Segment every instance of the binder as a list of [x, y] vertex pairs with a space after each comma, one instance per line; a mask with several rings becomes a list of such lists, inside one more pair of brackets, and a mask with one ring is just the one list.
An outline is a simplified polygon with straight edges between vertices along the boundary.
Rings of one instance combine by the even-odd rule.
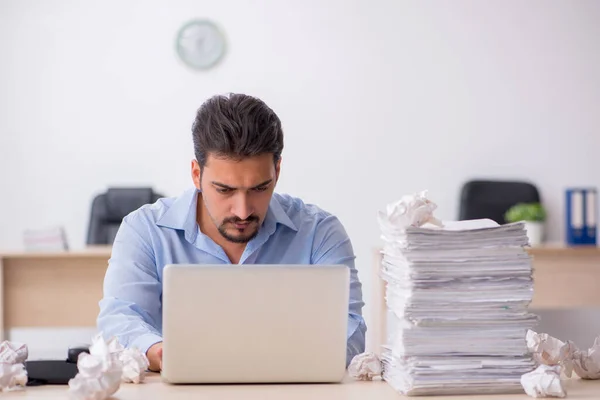
[[597, 188], [571, 188], [566, 190], [566, 213], [566, 238], [567, 244], [572, 246], [579, 245], [597, 245], [597, 213], [598, 209], [597, 196]]

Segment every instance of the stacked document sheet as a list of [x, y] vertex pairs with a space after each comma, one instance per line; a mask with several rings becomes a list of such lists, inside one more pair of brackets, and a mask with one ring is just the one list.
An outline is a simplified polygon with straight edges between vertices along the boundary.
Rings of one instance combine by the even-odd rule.
[[396, 227], [388, 221], [380, 221], [384, 244], [381, 274], [386, 283], [387, 338], [382, 354], [384, 369], [383, 378], [399, 392], [408, 395], [439, 395], [493, 393], [518, 393], [523, 391], [520, 381], [522, 375], [534, 369], [535, 364], [527, 349], [526, 332], [537, 324], [539, 317], [527, 311], [533, 295], [532, 265], [530, 257], [524, 247], [529, 243], [523, 223], [500, 225], [490, 220], [445, 222], [443, 227], [427, 226]]

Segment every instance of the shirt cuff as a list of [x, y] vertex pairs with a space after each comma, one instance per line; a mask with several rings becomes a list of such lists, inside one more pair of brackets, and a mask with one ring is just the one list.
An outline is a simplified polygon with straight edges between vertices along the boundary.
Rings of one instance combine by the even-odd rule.
[[144, 355], [151, 346], [155, 344], [163, 341], [162, 337], [156, 334], [148, 333], [149, 334], [144, 334], [132, 341], [129, 347], [133, 347], [138, 348]]

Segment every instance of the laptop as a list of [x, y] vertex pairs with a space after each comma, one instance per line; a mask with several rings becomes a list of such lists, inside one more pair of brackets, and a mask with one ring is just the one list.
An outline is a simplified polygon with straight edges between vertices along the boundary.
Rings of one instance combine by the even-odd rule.
[[161, 374], [163, 381], [174, 384], [229, 383], [336, 383], [342, 380], [346, 371], [347, 326], [349, 299], [349, 268], [341, 265], [191, 265], [173, 264], [165, 266], [163, 278], [163, 357]]

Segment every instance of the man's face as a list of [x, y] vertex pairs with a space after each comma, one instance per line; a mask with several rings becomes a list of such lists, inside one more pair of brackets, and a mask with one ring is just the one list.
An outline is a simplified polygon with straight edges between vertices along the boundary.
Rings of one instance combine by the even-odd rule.
[[195, 185], [202, 191], [203, 206], [221, 235], [230, 242], [237, 243], [246, 243], [256, 236], [268, 210], [269, 205], [279, 174], [280, 163], [274, 164], [272, 154], [266, 154], [240, 160], [225, 159], [209, 154], [205, 165], [202, 171], [195, 160], [192, 165], [192, 173]]

